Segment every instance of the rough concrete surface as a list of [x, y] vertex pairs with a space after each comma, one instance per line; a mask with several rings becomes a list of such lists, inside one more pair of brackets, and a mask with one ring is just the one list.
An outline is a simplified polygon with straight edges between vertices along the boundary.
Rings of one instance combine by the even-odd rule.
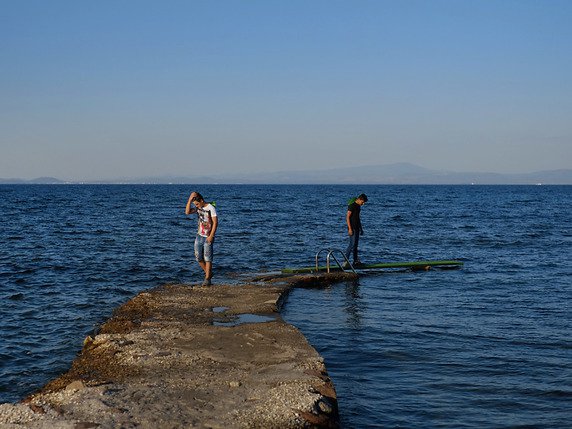
[[291, 287], [339, 280], [339, 275], [299, 276], [287, 279], [273, 278], [248, 285], [219, 285], [208, 287], [181, 285], [167, 285], [141, 293], [116, 310], [94, 338], [86, 338], [83, 349], [68, 371], [19, 404], [0, 404], [0, 428], [251, 428], [283, 428], [338, 427], [336, 394], [321, 357], [296, 328], [284, 322], [279, 315], [280, 302]]

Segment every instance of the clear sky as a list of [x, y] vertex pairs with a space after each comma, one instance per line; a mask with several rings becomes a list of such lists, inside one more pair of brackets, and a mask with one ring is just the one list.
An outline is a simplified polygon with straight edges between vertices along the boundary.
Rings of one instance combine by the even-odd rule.
[[428, 168], [459, 171], [522, 172], [572, 167], [572, 0], [347, 0], [219, 0], [146, 0], [0, 0], [0, 178], [52, 176], [72, 180], [149, 176], [318, 169], [409, 162]]

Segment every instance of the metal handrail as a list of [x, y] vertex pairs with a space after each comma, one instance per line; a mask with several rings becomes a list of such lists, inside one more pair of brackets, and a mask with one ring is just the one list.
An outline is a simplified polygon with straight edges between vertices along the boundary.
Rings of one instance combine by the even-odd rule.
[[319, 251], [318, 251], [315, 257], [315, 264], [316, 272], [320, 271], [319, 270], [319, 264], [318, 260], [320, 253], [322, 253], [324, 251], [329, 251], [331, 250], [327, 248], [323, 248]]
[[337, 249], [333, 249], [323, 248], [316, 254], [315, 261], [316, 272], [320, 271], [318, 263], [319, 256], [323, 251], [327, 251], [328, 253], [326, 257], [326, 267], [327, 273], [330, 273], [330, 257], [333, 257], [338, 266], [341, 270], [345, 272], [344, 268], [334, 254], [334, 252], [339, 252], [343, 257], [345, 261], [352, 270], [354, 274], [358, 274], [357, 273], [347, 257], [341, 250]]
[[330, 250], [327, 256], [327, 271], [329, 274], [329, 260], [330, 256], [332, 256], [338, 265], [338, 266], [341, 270], [345, 272], [345, 271], [344, 267], [340, 263], [334, 254], [336, 251], [340, 253], [343, 257], [345, 261], [351, 269], [355, 275], [356, 274], [357, 274], [353, 266], [350, 262], [349, 260], [344, 253], [337, 249], [333, 249], [331, 250]]

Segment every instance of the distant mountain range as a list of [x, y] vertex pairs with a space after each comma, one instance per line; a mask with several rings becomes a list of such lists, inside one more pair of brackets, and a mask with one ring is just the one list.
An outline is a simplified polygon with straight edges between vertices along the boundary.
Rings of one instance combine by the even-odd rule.
[[1, 184], [62, 184], [71, 183], [104, 184], [118, 183], [131, 184], [195, 184], [199, 183], [242, 184], [559, 184], [572, 185], [572, 169], [553, 170], [519, 174], [509, 174], [478, 172], [458, 172], [434, 170], [407, 163], [377, 165], [319, 170], [295, 171], [285, 171], [269, 173], [235, 174], [219, 174], [208, 176], [166, 176], [130, 178], [107, 180], [75, 181], [71, 182], [51, 177], [43, 177], [31, 180], [11, 179], [0, 179]]
[[10, 179], [0, 178], [0, 184], [62, 184], [69, 183], [52, 177], [40, 177], [33, 179], [29, 180], [21, 179]]

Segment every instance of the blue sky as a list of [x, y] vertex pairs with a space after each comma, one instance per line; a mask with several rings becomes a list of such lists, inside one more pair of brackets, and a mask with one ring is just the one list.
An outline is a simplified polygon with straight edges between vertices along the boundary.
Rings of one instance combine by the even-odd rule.
[[263, 172], [411, 162], [428, 168], [461, 171], [525, 172], [572, 167], [572, 0], [322, 1], [304, 0], [184, 1], [102, 0], [96, 1], [2, 1], [0, 24], [0, 177], [32, 178], [46, 175], [71, 180], [149, 176]]

